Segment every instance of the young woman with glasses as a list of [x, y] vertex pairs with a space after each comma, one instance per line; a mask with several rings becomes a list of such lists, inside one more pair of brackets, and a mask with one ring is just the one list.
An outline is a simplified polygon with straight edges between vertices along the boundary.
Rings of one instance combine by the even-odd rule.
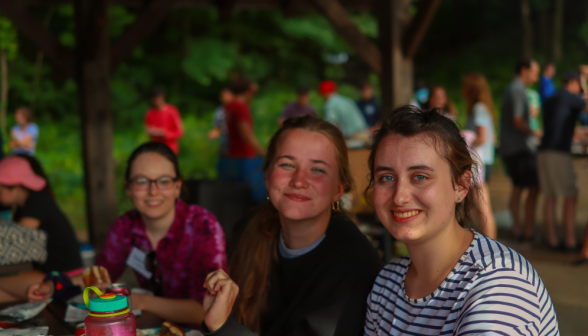
[[353, 190], [345, 141], [341, 131], [331, 123], [309, 116], [288, 119], [270, 141], [264, 165], [269, 202], [255, 214], [244, 230], [231, 257], [230, 277], [222, 270], [211, 273], [206, 282], [208, 293], [204, 300], [205, 322], [201, 330], [205, 335], [252, 335], [259, 334], [267, 336], [310, 335], [322, 336], [343, 335], [362, 335], [367, 295], [382, 265], [379, 255], [367, 239], [347, 216], [339, 211], [339, 199], [343, 193]]
[[[132, 293], [132, 303], [133, 307], [154, 313], [163, 319], [179, 323], [198, 324], [203, 321], [203, 312], [202, 301], [206, 291], [203, 287], [208, 273], [218, 269], [226, 269], [225, 240], [221, 226], [212, 214], [199, 206], [186, 204], [179, 199], [182, 183], [177, 157], [166, 144], [155, 142], [149, 142], [138, 147], [129, 158], [125, 175], [126, 191], [133, 203], [135, 208], [117, 219], [110, 231], [98, 259], [97, 264], [106, 268], [114, 281], [120, 277], [128, 264], [133, 268], [142, 288], [151, 290], [156, 296], [150, 296]], [[41, 299], [40, 295], [36, 295], [34, 299]]]

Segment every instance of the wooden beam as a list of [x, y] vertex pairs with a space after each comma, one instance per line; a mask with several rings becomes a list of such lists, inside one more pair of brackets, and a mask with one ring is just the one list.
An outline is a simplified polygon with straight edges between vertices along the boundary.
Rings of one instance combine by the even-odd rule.
[[406, 30], [403, 37], [403, 48], [405, 56], [410, 59], [413, 59], [425, 35], [427, 30], [430, 25], [441, 2], [441, 0], [420, 0], [417, 12], [409, 26]]
[[111, 73], [114, 73], [123, 62], [132, 54], [133, 50], [141, 44], [159, 25], [167, 16], [169, 12], [175, 4], [176, 0], [152, 0], [142, 12], [132, 25], [125, 31], [121, 37], [117, 40], [112, 49], [111, 64]]
[[378, 48], [369, 38], [361, 33], [348, 15], [344, 7], [336, 0], [312, 0], [319, 10], [331, 23], [335, 29], [358, 54], [370, 67], [377, 74], [382, 74], [382, 57]]
[[108, 0], [75, 0], [76, 45], [77, 49], [77, 75], [79, 109], [81, 121], [86, 199], [86, 206], [90, 239], [97, 249], [101, 247], [110, 228], [117, 218], [117, 209], [115, 183], [115, 169], [112, 140], [113, 136], [111, 104], [110, 77], [110, 66], [107, 13]]
[[379, 26], [380, 49], [382, 53], [382, 74], [380, 78], [383, 116], [389, 113], [396, 107], [400, 105], [408, 104], [412, 96], [413, 86], [413, 66], [412, 59], [406, 58], [402, 49], [402, 38], [404, 30], [410, 17], [409, 12], [410, 4], [410, 0], [386, 0], [381, 2], [377, 10]]
[[8, 0], [4, 0], [0, 2], [0, 13], [9, 19], [23, 35], [33, 43], [56, 67], [60, 71], [70, 78], [75, 78], [75, 73], [74, 56], [73, 52], [62, 45], [54, 34], [47, 29], [32, 15], [28, 11], [19, 1]]
[[216, 5], [218, 9], [220, 15], [219, 15], [222, 20], [226, 20], [229, 19], [234, 9], [237, 2], [237, 0], [216, 0]]

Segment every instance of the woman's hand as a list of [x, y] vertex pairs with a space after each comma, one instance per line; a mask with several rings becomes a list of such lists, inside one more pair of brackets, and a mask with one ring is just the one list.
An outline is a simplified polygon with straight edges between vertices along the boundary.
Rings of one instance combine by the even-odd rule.
[[41, 283], [32, 285], [28, 288], [27, 293], [27, 297], [30, 302], [37, 302], [45, 300], [53, 296], [54, 292], [54, 285], [53, 281], [48, 281]]
[[223, 270], [218, 270], [209, 274], [203, 287], [207, 288], [207, 293], [204, 298], [203, 304], [204, 314], [204, 321], [211, 332], [215, 331], [222, 327], [229, 317], [231, 313], [234, 303], [239, 291], [237, 284], [233, 282]]

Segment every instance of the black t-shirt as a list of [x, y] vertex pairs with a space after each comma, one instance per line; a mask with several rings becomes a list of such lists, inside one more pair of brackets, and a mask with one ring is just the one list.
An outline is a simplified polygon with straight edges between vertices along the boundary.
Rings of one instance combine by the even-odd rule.
[[82, 263], [79, 246], [78, 242], [73, 229], [67, 218], [61, 211], [53, 198], [47, 192], [42, 192], [30, 191], [24, 206], [18, 207], [14, 215], [14, 221], [19, 222], [22, 218], [27, 217], [33, 218], [40, 221], [39, 229], [47, 232], [47, 246], [48, 258], [44, 264], [34, 264], [35, 269], [45, 273], [53, 271], [62, 272], [67, 272], [82, 267]]
[[[347, 216], [341, 213], [333, 213], [324, 239], [317, 247], [305, 254], [294, 258], [284, 258], [279, 254], [279, 264], [274, 265], [272, 272], [272, 284], [268, 294], [268, 310], [262, 330], [261, 335], [272, 336], [314, 335], [318, 336], [363, 335], [367, 304], [367, 299], [377, 276], [383, 265], [378, 253], [367, 239]], [[231, 317], [222, 327], [213, 333], [209, 332], [204, 323], [201, 331], [206, 335], [233, 336], [258, 335]]]
[[571, 93], [565, 89], [560, 89], [555, 95], [545, 100], [543, 108], [543, 113], [544, 135], [539, 150], [552, 150], [570, 153], [575, 126], [580, 114], [587, 104], [580, 96]]

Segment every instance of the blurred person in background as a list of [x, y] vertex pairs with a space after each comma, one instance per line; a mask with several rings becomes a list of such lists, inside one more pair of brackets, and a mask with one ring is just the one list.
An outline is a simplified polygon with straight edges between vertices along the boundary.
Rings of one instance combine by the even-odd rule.
[[25, 227], [44, 231], [47, 235], [47, 259], [44, 264], [33, 263], [33, 271], [22, 272], [15, 275], [0, 277], [0, 301], [4, 302], [24, 298], [28, 286], [42, 281], [46, 274], [52, 272], [59, 272], [74, 276], [83, 273], [83, 268], [78, 241], [72, 226], [67, 218], [60, 209], [53, 197], [47, 180], [41, 166], [35, 158], [21, 154], [7, 157], [0, 161], [0, 204], [11, 207], [15, 209], [13, 221]]
[[[571, 150], [575, 127], [581, 113], [586, 111], [586, 102], [581, 96], [580, 76], [578, 72], [572, 72], [563, 73], [562, 78], [563, 87], [554, 95], [546, 100], [543, 113], [544, 133], [538, 153], [538, 168], [541, 190], [545, 198], [544, 213], [544, 218], [549, 246], [553, 249], [564, 249], [570, 251], [577, 251], [575, 232], [576, 207], [578, 191]], [[563, 221], [565, 232], [564, 244], [560, 245], [555, 228], [555, 204], [557, 196], [564, 197], [563, 212]]]
[[39, 136], [39, 127], [33, 122], [34, 118], [32, 110], [26, 107], [19, 107], [15, 113], [15, 119], [17, 123], [11, 130], [11, 138], [10, 145], [13, 154], [26, 154], [31, 156], [35, 156], [36, 147]]
[[228, 148], [227, 155], [219, 161], [218, 167], [218, 173], [219, 179], [223, 181], [239, 182], [248, 183], [251, 189], [253, 202], [257, 203], [265, 201], [267, 192], [264, 183], [265, 178], [261, 168], [265, 152], [265, 148], [261, 146], [254, 132], [254, 125], [250, 107], [251, 102], [258, 88], [256, 84], [244, 77], [241, 77], [232, 84], [230, 89], [235, 98], [230, 103], [225, 106], [225, 116], [227, 128], [228, 142]]
[[[529, 104], [529, 125], [534, 133], [542, 132], [540, 122], [539, 120], [542, 107], [542, 101], [538, 92], [538, 91], [531, 87], [526, 87], [526, 93]], [[530, 147], [538, 147], [540, 143], [540, 138], [536, 136], [533, 136], [528, 139]]]
[[443, 115], [455, 121], [458, 115], [458, 111], [452, 101], [448, 98], [447, 93], [444, 87], [440, 86], [435, 86], [431, 88], [429, 96], [427, 102], [423, 105], [428, 109], [439, 108]]
[[280, 124], [281, 126], [286, 119], [291, 118], [301, 117], [306, 115], [317, 116], [317, 111], [313, 106], [309, 104], [309, 92], [307, 87], [299, 87], [297, 90], [297, 97], [296, 101], [288, 104], [284, 109], [278, 121], [279, 126]]
[[539, 95], [542, 103], [544, 103], [546, 99], [554, 95], [558, 91], [554, 83], [553, 79], [556, 73], [556, 67], [551, 61], [545, 64], [543, 73], [539, 81]]
[[370, 135], [366, 121], [354, 101], [342, 95], [337, 92], [337, 86], [334, 81], [326, 80], [320, 83], [318, 90], [325, 100], [324, 107], [324, 119], [338, 126], [346, 139], [357, 139], [363, 141], [369, 140]]
[[472, 142], [471, 146], [477, 153], [475, 160], [479, 159], [484, 171], [483, 178], [480, 179], [481, 191], [481, 198], [478, 206], [481, 216], [482, 228], [481, 232], [489, 238], [496, 239], [496, 224], [491, 205], [488, 183], [491, 175], [495, 157], [495, 140], [494, 115], [494, 105], [490, 89], [486, 77], [479, 73], [471, 73], [463, 77], [462, 82], [462, 93], [466, 102], [468, 119], [466, 125], [466, 129], [473, 131], [476, 135]]
[[360, 87], [360, 91], [361, 97], [356, 103], [358, 107], [362, 113], [367, 123], [370, 128], [374, 128], [378, 123], [380, 119], [381, 115], [381, 108], [380, 104], [376, 98], [374, 94], [373, 86], [368, 82], [364, 82]]
[[225, 106], [231, 103], [234, 99], [234, 95], [228, 88], [224, 88], [220, 94], [220, 100], [221, 104], [215, 111], [213, 115], [213, 122], [214, 128], [208, 132], [208, 138], [211, 140], [215, 140], [220, 138], [220, 146], [221, 156], [226, 156], [228, 151], [228, 131], [226, 123], [226, 117]]
[[179, 151], [179, 140], [184, 134], [184, 130], [181, 117], [179, 111], [175, 106], [166, 102], [164, 91], [159, 88], [153, 88], [150, 92], [149, 98], [152, 106], [146, 113], [145, 122], [145, 127], [148, 135], [151, 141], [161, 142], [167, 144], [177, 155]]
[[414, 94], [409, 104], [417, 107], [422, 108], [427, 104], [429, 97], [430, 93], [430, 89], [428, 83], [420, 78], [415, 81]]
[[[535, 210], [539, 189], [539, 184], [537, 172], [536, 147], [531, 145], [533, 136], [541, 138], [542, 132], [533, 130], [530, 125], [530, 107], [526, 92], [526, 88], [537, 82], [540, 70], [538, 63], [534, 60], [527, 59], [519, 62], [516, 67], [515, 77], [504, 92], [501, 111], [500, 128], [501, 133], [500, 142], [500, 152], [505, 164], [506, 170], [512, 181], [513, 187], [510, 202], [510, 209], [513, 221], [513, 232], [516, 238], [522, 241], [530, 241], [534, 239], [534, 230]], [[525, 211], [524, 228], [522, 227], [520, 217], [520, 198], [524, 189], [528, 190]]]

